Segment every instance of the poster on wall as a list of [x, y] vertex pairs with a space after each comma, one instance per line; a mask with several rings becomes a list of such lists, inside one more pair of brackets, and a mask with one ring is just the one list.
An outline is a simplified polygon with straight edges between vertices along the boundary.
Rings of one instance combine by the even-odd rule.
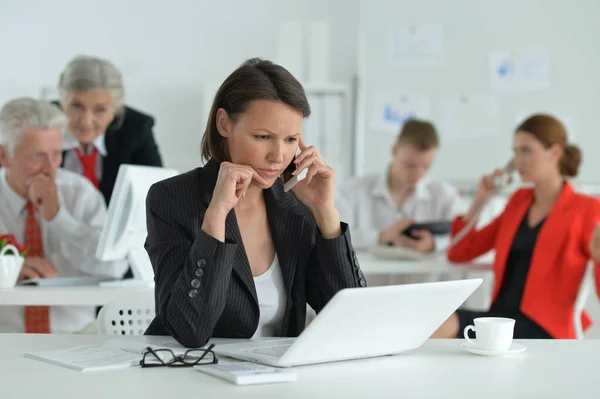
[[461, 94], [444, 99], [440, 105], [440, 131], [443, 141], [484, 138], [488, 137], [501, 135], [506, 133], [502, 128], [502, 115], [500, 103], [497, 98], [490, 94]]
[[443, 63], [444, 51], [444, 33], [443, 26], [438, 24], [418, 24], [408, 25], [403, 25], [395, 26], [389, 29], [389, 36], [388, 40], [389, 52], [389, 63], [391, 66], [414, 65], [431, 65]]
[[376, 93], [371, 111], [370, 126], [371, 130], [392, 135], [396, 135], [406, 120], [414, 118], [427, 118], [429, 115], [430, 103], [429, 99], [426, 95], [418, 94], [406, 94], [387, 92], [383, 92]]
[[489, 57], [490, 73], [490, 81], [492, 89], [499, 92], [511, 92], [549, 89], [551, 87], [550, 68], [550, 58], [549, 51], [544, 49], [538, 49], [534, 50], [512, 51], [499, 51], [491, 52]]

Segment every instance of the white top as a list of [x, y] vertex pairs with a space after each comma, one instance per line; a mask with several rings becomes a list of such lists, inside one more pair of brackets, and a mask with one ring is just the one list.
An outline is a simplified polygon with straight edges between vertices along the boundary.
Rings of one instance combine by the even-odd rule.
[[[466, 210], [466, 206], [461, 198], [457, 189], [444, 182], [423, 180], [418, 183], [413, 193], [409, 195], [401, 206], [397, 207], [393, 200], [387, 184], [387, 172], [379, 174], [375, 174], [353, 179], [340, 188], [336, 200], [341, 217], [350, 227], [353, 245], [356, 249], [367, 250], [378, 245], [379, 234], [400, 219], [409, 217], [414, 218], [416, 222], [443, 220], [449, 220]], [[436, 248], [442, 249], [449, 244], [449, 236], [435, 236], [435, 242]]]
[[260, 311], [259, 323], [256, 331], [253, 337], [266, 337], [281, 336], [281, 331], [287, 298], [282, 276], [281, 269], [277, 254], [276, 255], [269, 269], [261, 275], [254, 277], [254, 279]]
[[96, 160], [95, 171], [96, 176], [100, 182], [102, 175], [103, 159], [107, 154], [105, 146], [105, 134], [102, 134], [95, 139], [91, 146], [88, 146], [87, 151], [84, 151], [83, 147], [80, 143], [71, 133], [67, 131], [63, 140], [63, 148], [66, 152], [64, 159], [63, 168], [81, 175], [83, 172], [83, 168], [80, 161], [75, 152], [75, 148], [79, 148], [82, 153], [86, 155], [92, 153], [94, 147], [97, 149], [99, 155]]
[[[102, 196], [89, 181], [80, 175], [58, 168], [56, 178], [57, 192], [60, 210], [53, 220], [47, 221], [38, 214], [42, 234], [45, 257], [51, 261], [57, 268], [60, 276], [74, 277], [79, 276], [94, 276], [118, 278], [124, 274], [127, 266], [126, 261], [104, 262], [95, 259], [95, 254], [106, 213], [106, 206]], [[14, 234], [17, 240], [23, 244], [25, 223], [27, 213], [25, 209], [26, 200], [18, 195], [6, 182], [6, 169], [1, 169], [0, 177], [0, 232]], [[73, 332], [82, 330], [95, 319], [95, 311], [93, 307], [52, 307], [50, 313], [50, 327], [52, 332]], [[16, 306], [0, 307], [0, 332], [24, 332], [24, 308]]]
[[[517, 344], [525, 345], [528, 349], [523, 353], [498, 358], [475, 355], [460, 349], [461, 340], [428, 340], [422, 347], [399, 355], [298, 367], [293, 369], [298, 375], [295, 383], [268, 384], [253, 388], [244, 388], [200, 372], [192, 368], [181, 368], [170, 372], [161, 368], [142, 368], [138, 366], [125, 369], [86, 374], [23, 357], [23, 353], [70, 348], [79, 345], [99, 345], [120, 337], [95, 335], [62, 335], [0, 334], [0, 373], [3, 382], [0, 386], [0, 398], [80, 397], [84, 394], [87, 399], [108, 398], [118, 392], [134, 392], [147, 399], [172, 397], [174, 387], [184, 392], [201, 392], [204, 397], [224, 398], [237, 397], [242, 391], [245, 398], [283, 397], [288, 398], [357, 398], [442, 398], [446, 399], [573, 398], [593, 398], [598, 396], [598, 354], [600, 350], [600, 340], [515, 340]], [[124, 336], [119, 339], [136, 342], [142, 340], [143, 344], [158, 348], [176, 346], [174, 340], [161, 336]], [[217, 345], [225, 343], [224, 339], [210, 340]], [[225, 364], [230, 360], [221, 356], [218, 363]], [[63, 382], [68, 380], [69, 395]], [[164, 382], [167, 373], [168, 383]], [[35, 382], [30, 379], [34, 374]]]

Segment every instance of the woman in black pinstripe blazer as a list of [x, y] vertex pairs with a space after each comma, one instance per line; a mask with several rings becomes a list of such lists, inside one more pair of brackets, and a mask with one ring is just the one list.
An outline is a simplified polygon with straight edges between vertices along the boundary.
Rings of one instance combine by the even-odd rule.
[[[186, 347], [201, 347], [212, 337], [248, 338], [260, 336], [297, 336], [304, 329], [307, 303], [318, 313], [338, 290], [367, 285], [352, 247], [348, 226], [341, 221], [334, 203], [335, 172], [323, 160], [316, 149], [305, 144], [301, 137], [302, 121], [311, 113], [302, 85], [284, 67], [259, 59], [253, 59], [244, 63], [225, 80], [215, 97], [202, 145], [203, 157], [208, 161], [205, 166], [156, 184], [150, 189], [147, 200], [148, 235], [146, 247], [155, 271], [156, 316], [145, 334], [170, 335]], [[286, 193], [279, 176], [294, 161], [296, 165], [295, 175], [307, 169], [307, 177]], [[293, 161], [299, 147], [301, 152]]]

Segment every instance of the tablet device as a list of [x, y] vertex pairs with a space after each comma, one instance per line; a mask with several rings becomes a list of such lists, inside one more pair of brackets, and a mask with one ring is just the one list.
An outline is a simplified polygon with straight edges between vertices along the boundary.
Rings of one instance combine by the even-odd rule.
[[433, 235], [445, 235], [450, 234], [452, 222], [450, 221], [431, 221], [433, 222], [428, 222], [414, 223], [407, 227], [402, 233], [403, 234], [413, 238], [418, 238], [413, 232], [417, 230], [427, 230]]

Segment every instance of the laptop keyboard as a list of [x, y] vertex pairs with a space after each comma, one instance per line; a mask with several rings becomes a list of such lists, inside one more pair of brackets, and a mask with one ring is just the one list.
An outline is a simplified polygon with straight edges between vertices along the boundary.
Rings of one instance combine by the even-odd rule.
[[283, 345], [271, 347], [263, 347], [257, 348], [250, 350], [254, 353], [266, 354], [267, 355], [279, 357], [283, 355], [288, 349], [291, 345], [292, 344], [288, 345]]

